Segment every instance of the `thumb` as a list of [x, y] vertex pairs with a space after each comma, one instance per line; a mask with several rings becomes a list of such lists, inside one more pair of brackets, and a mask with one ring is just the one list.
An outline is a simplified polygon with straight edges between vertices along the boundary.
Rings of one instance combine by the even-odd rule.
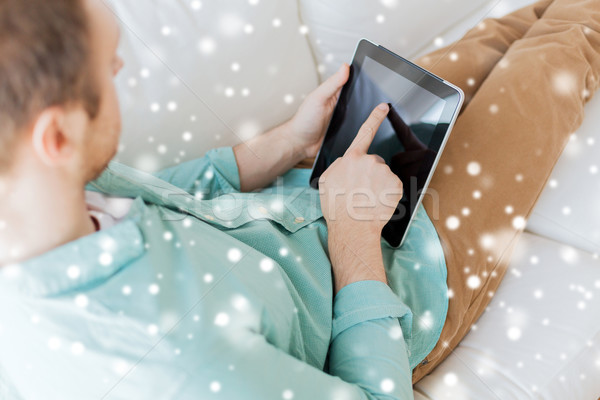
[[319, 86], [316, 90], [320, 97], [325, 100], [328, 99], [336, 94], [348, 80], [349, 77], [350, 67], [347, 63], [343, 63], [336, 73], [331, 76]]

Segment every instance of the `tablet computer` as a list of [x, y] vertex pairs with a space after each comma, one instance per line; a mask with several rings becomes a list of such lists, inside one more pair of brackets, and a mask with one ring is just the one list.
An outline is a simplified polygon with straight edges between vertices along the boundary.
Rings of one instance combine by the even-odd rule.
[[350, 75], [340, 94], [320, 150], [315, 160], [309, 184], [317, 189], [319, 176], [339, 157], [343, 155], [374, 108], [381, 102], [386, 102], [391, 106], [387, 117], [378, 130], [368, 152], [382, 157], [393, 172], [403, 181], [403, 195], [392, 217], [383, 229], [382, 236], [394, 247], [401, 246], [417, 208], [420, 203], [464, 100], [464, 95], [461, 89], [427, 71], [379, 45], [362, 38], [357, 45], [350, 67]]

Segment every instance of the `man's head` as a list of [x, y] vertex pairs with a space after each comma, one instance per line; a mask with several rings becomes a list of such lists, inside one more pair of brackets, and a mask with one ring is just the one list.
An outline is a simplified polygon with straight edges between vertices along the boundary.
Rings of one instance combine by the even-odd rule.
[[97, 176], [116, 152], [121, 125], [117, 96], [113, 81], [123, 62], [116, 54], [119, 32], [116, 20], [102, 0], [0, 0], [0, 176], [8, 174], [15, 168], [42, 168], [53, 171], [68, 179], [87, 181]]

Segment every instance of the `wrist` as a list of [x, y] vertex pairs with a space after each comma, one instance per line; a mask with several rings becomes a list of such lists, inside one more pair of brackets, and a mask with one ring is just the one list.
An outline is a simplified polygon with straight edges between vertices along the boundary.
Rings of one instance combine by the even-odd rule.
[[307, 158], [308, 156], [307, 151], [307, 147], [302, 140], [299, 140], [299, 135], [294, 131], [293, 126], [293, 119], [290, 119], [281, 125], [280, 128], [282, 142], [284, 147], [286, 147], [288, 151], [291, 155], [291, 159], [293, 160], [295, 164]]
[[383, 262], [380, 238], [380, 234], [354, 234], [351, 230], [339, 231], [336, 228], [328, 233], [328, 245], [334, 280], [334, 294], [346, 286], [354, 282], [366, 280], [377, 280], [387, 284], [387, 280]]
[[353, 224], [342, 222], [335, 222], [327, 221], [328, 238], [333, 240], [342, 239], [347, 243], [351, 245], [357, 244], [360, 248], [360, 243], [371, 243], [380, 242], [381, 234], [382, 229], [368, 224], [363, 221]]

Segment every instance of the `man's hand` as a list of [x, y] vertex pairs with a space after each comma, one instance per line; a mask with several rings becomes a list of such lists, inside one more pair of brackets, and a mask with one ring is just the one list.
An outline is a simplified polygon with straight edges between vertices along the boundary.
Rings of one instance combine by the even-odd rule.
[[334, 290], [336, 294], [344, 286], [360, 280], [378, 280], [387, 283], [381, 254], [380, 237], [383, 227], [389, 220], [402, 196], [402, 182], [390, 169], [379, 156], [366, 153], [381, 123], [385, 119], [389, 109], [388, 104], [382, 103], [372, 113], [362, 126], [354, 140], [343, 156], [332, 163], [319, 179], [319, 188], [322, 211], [328, 227], [328, 243], [334, 276]]
[[288, 140], [298, 149], [304, 150], [305, 158], [314, 157], [318, 152], [328, 124], [330, 120], [341, 91], [342, 87], [348, 81], [350, 66], [344, 62], [338, 71], [324, 82], [306, 97], [293, 118], [288, 121], [286, 133]]
[[379, 235], [384, 226], [392, 216], [397, 205], [402, 196], [402, 182], [390, 169], [385, 163], [382, 158], [376, 155], [367, 154], [368, 149], [380, 125], [385, 118], [389, 109], [387, 104], [383, 103], [371, 113], [367, 120], [362, 126], [354, 140], [343, 156], [335, 160], [319, 178], [319, 187], [322, 210], [329, 228], [343, 227], [341, 230], [353, 230], [363, 233], [367, 232]]

